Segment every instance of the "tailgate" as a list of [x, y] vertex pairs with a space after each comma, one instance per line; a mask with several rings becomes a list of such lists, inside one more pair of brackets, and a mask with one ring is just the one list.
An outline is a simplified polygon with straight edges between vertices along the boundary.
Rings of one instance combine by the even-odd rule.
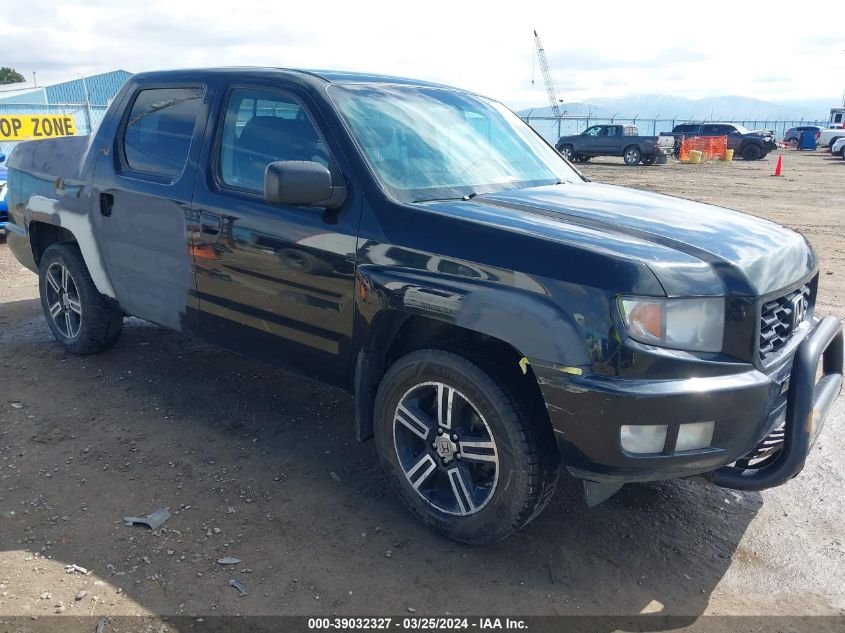
[[675, 144], [675, 137], [672, 135], [661, 135], [657, 137], [657, 147], [663, 149], [673, 149]]

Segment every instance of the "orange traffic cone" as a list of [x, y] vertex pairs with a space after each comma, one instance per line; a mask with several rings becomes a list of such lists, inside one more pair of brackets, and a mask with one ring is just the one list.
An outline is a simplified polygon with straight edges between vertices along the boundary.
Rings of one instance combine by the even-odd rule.
[[782, 174], [782, 156], [783, 155], [779, 154], [774, 174], [772, 175], [777, 176], [781, 176]]

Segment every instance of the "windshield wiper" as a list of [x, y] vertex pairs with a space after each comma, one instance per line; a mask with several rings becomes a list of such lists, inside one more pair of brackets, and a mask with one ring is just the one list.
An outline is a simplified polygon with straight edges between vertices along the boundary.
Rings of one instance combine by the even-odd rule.
[[461, 196], [450, 197], [429, 199], [424, 199], [414, 200], [413, 203], [437, 202], [444, 201], [468, 201], [474, 198], [480, 194], [474, 192], [469, 194]]

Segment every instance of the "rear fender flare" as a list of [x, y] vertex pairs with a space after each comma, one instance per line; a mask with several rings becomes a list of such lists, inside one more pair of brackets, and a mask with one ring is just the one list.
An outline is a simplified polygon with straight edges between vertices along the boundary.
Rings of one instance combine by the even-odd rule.
[[89, 215], [85, 213], [77, 213], [64, 208], [59, 200], [40, 195], [31, 195], [26, 204], [26, 215], [28, 231], [31, 239], [31, 228], [33, 223], [41, 223], [64, 228], [72, 234], [78, 245], [95, 286], [101, 294], [113, 298], [115, 294], [103, 261], [90, 219]]

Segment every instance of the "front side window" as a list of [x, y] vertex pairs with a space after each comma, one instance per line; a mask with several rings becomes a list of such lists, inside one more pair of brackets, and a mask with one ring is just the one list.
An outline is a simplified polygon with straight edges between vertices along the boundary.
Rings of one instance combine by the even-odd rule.
[[589, 128], [583, 133], [586, 135], [596, 137], [594, 136], [599, 136], [603, 128], [600, 126], [594, 126]]
[[346, 122], [351, 133], [377, 177], [396, 198], [410, 202], [449, 198], [580, 180], [576, 172], [522, 120], [500, 104], [477, 96], [448, 89], [385, 85], [333, 85], [327, 90]]
[[222, 182], [236, 188], [259, 192], [264, 192], [264, 177], [266, 166], [275, 161], [315, 161], [329, 167], [329, 154], [322, 139], [299, 103], [291, 97], [278, 93], [247, 89], [235, 89], [230, 95], [227, 105], [219, 152], [219, 175]]
[[179, 177], [186, 164], [197, 119], [203, 99], [203, 89], [197, 88], [169, 88], [140, 90], [131, 109], [123, 134], [122, 145], [125, 164], [132, 171], [175, 179]]

